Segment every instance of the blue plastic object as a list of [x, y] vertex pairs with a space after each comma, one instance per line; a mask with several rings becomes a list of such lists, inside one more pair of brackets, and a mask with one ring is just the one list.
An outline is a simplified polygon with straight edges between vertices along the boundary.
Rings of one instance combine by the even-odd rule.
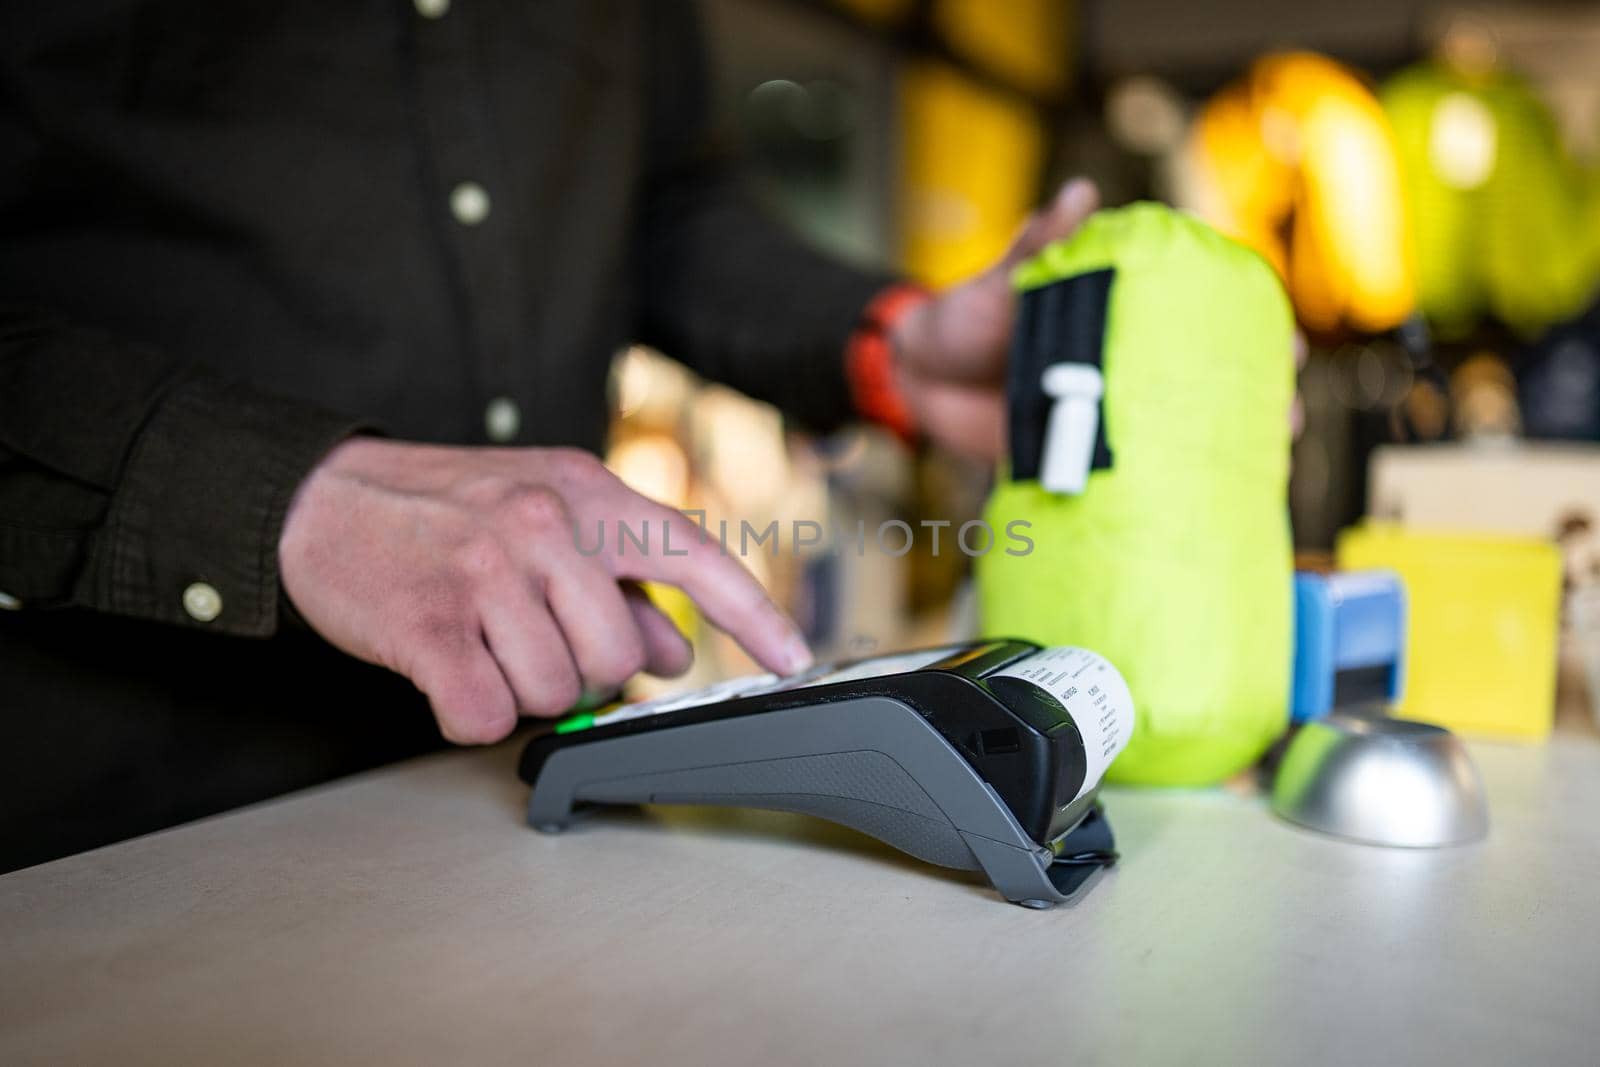
[[1295, 576], [1296, 640], [1290, 714], [1295, 723], [1320, 718], [1336, 708], [1373, 704], [1392, 704], [1399, 699], [1403, 687], [1405, 636], [1405, 593], [1400, 577], [1389, 571], [1362, 571], [1325, 574], [1299, 571]]

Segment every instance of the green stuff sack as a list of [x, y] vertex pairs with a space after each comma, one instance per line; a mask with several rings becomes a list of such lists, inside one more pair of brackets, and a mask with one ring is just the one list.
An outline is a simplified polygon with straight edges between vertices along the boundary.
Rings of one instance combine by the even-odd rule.
[[[1181, 785], [1213, 783], [1251, 764], [1286, 727], [1292, 650], [1292, 558], [1286, 506], [1290, 408], [1293, 394], [1292, 315], [1280, 281], [1265, 260], [1190, 216], [1145, 202], [1094, 215], [1074, 236], [1047, 248], [1013, 275], [1020, 296], [1011, 370], [1011, 462], [986, 509], [991, 528], [1012, 534], [977, 562], [984, 632], [1094, 649], [1116, 665], [1129, 683], [1137, 711], [1136, 732], [1108, 776], [1123, 782]], [[1091, 443], [1052, 452], [1051, 419], [1065, 404], [1040, 390], [1040, 370], [1066, 362], [1072, 379], [1103, 376]], [[1050, 492], [1036, 479], [1064, 454], [1087, 461], [1081, 492]], [[1078, 414], [1095, 407], [1092, 390], [1077, 396]]]
[[1594, 220], [1585, 175], [1563, 147], [1553, 115], [1528, 84], [1516, 76], [1498, 72], [1473, 76], [1430, 62], [1401, 71], [1386, 84], [1380, 97], [1392, 126], [1406, 184], [1408, 227], [1418, 273], [1418, 305], [1441, 338], [1466, 337], [1485, 311], [1529, 338], [1581, 312], [1600, 286], [1600, 259], [1595, 255]]
[[[1433, 64], [1421, 64], [1399, 73], [1384, 86], [1380, 98], [1394, 134], [1407, 201], [1406, 218], [1416, 271], [1418, 305], [1440, 337], [1455, 339], [1468, 335], [1487, 304], [1479, 244], [1480, 189], [1493, 169], [1492, 150], [1484, 151], [1485, 142], [1492, 143], [1494, 119], [1481, 99], [1462, 90], [1458, 77]], [[1451, 144], [1452, 137], [1466, 146], [1455, 150], [1459, 159], [1439, 160], [1441, 142]]]

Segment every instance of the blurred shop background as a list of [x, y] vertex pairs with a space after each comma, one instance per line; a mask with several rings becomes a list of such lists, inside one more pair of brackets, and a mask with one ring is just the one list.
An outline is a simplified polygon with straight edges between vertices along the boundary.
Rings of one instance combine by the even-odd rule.
[[[1330, 557], [1341, 531], [1366, 515], [1461, 533], [1546, 539], [1566, 552], [1569, 593], [1600, 578], [1600, 366], [1600, 3], [1469, 4], [1344, 0], [1271, 4], [1122, 0], [702, 0], [722, 125], [738, 145], [756, 195], [810, 239], [848, 257], [890, 265], [935, 288], [976, 271], [1000, 255], [1029, 209], [1067, 175], [1093, 176], [1107, 205], [1154, 198], [1192, 211], [1264, 253], [1285, 279], [1308, 345], [1289, 505], [1297, 547], [1309, 561]], [[783, 550], [746, 557], [829, 657], [962, 637], [974, 628], [968, 557], [919, 535], [902, 557], [830, 542], [789, 551], [794, 519], [850, 531], [891, 518], [962, 521], [978, 516], [992, 472], [863, 428], [823, 441], [793, 433], [773, 410], [696, 379], [661, 354], [635, 347], [616, 359], [610, 464], [641, 491], [722, 521], [781, 522]], [[674, 601], [680, 621], [699, 636], [701, 676], [720, 676], [748, 665]]]

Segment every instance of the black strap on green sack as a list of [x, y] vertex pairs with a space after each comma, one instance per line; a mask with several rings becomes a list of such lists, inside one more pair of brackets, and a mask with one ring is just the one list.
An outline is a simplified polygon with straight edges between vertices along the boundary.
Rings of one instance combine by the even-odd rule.
[[[1080, 362], [1099, 367], [1103, 373], [1104, 334], [1114, 269], [1108, 268], [1073, 276], [1021, 293], [1011, 348], [1007, 385], [1011, 474], [1013, 480], [1036, 480], [1039, 476], [1047, 423], [1054, 400], [1041, 389], [1044, 368], [1060, 362]], [[1113, 456], [1107, 441], [1102, 397], [1091, 469], [1102, 470], [1112, 467]]]

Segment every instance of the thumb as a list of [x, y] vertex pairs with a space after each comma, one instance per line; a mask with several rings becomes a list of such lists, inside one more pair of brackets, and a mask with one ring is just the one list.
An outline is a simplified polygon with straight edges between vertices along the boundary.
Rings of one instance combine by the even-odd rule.
[[1001, 262], [1002, 268], [1008, 271], [1052, 242], [1068, 236], [1078, 228], [1099, 206], [1099, 194], [1092, 180], [1079, 177], [1064, 183], [1047, 206], [1032, 215]]

